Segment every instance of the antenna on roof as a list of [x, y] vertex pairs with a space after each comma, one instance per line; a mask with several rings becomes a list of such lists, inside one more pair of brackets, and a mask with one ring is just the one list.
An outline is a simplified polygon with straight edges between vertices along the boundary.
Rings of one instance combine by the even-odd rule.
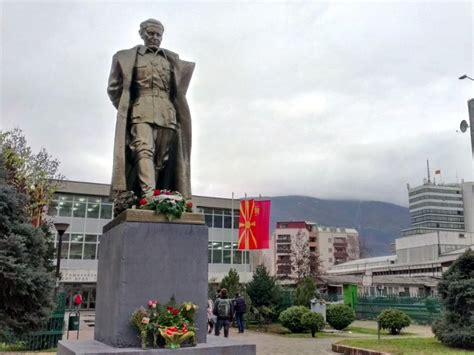
[[431, 183], [430, 176], [429, 160], [427, 158], [427, 173], [428, 183]]

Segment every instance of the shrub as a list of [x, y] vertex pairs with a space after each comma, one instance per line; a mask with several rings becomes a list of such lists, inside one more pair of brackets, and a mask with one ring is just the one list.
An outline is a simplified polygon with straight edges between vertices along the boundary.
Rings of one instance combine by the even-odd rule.
[[325, 325], [325, 322], [323, 317], [321, 314], [313, 312], [308, 312], [304, 314], [303, 315], [301, 319], [301, 323], [304, 328], [311, 331], [312, 337], [315, 337], [315, 333], [323, 329]]
[[281, 313], [279, 319], [282, 325], [287, 328], [294, 333], [303, 333], [306, 328], [302, 324], [302, 318], [304, 314], [310, 313], [309, 309], [303, 306], [293, 306], [282, 312]]
[[441, 302], [443, 306], [443, 318], [439, 321], [435, 322], [432, 328], [436, 338], [446, 345], [454, 347], [460, 347], [468, 349], [474, 349], [474, 307], [473, 303], [474, 277], [474, 251], [468, 249], [463, 255], [459, 257], [443, 275], [441, 280], [438, 285], [438, 291], [441, 296]]
[[341, 330], [345, 328], [352, 323], [355, 319], [355, 314], [353, 310], [349, 306], [342, 304], [336, 304], [334, 305], [329, 305], [326, 314], [326, 320], [334, 329]]
[[401, 329], [409, 326], [411, 322], [410, 318], [403, 312], [397, 309], [388, 308], [382, 311], [378, 317], [378, 320], [380, 324], [381, 329], [385, 329], [389, 330], [392, 335], [400, 334]]

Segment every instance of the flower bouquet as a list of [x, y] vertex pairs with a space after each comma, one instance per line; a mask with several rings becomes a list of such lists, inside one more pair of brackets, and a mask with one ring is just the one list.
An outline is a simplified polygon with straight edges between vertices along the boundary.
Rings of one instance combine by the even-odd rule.
[[184, 343], [195, 346], [195, 336], [194, 317], [197, 306], [191, 302], [186, 302], [175, 309], [175, 304], [172, 300], [166, 305], [161, 305], [157, 300], [149, 300], [148, 305], [148, 309], [141, 307], [132, 314], [131, 323], [137, 331], [141, 341], [142, 348], [146, 348], [150, 334], [153, 338], [153, 347], [180, 348]]
[[183, 212], [192, 212], [192, 201], [186, 201], [182, 195], [178, 191], [163, 190], [155, 189], [151, 195], [147, 195], [143, 198], [139, 200], [139, 208], [144, 209], [153, 210], [159, 213], [163, 214], [170, 220], [176, 218], [180, 218]]

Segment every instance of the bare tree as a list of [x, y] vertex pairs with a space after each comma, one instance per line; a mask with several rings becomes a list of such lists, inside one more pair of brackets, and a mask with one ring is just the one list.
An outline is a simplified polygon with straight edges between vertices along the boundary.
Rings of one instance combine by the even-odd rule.
[[292, 276], [299, 282], [311, 274], [310, 260], [311, 256], [309, 245], [309, 240], [308, 235], [301, 232], [303, 231], [298, 231], [296, 235], [292, 238], [291, 245], [290, 259], [291, 265]]

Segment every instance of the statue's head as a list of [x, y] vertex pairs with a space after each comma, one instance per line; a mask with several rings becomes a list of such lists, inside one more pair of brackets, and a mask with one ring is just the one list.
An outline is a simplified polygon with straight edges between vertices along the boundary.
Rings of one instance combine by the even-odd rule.
[[153, 19], [148, 19], [140, 24], [140, 28], [139, 33], [141, 37], [144, 41], [145, 46], [154, 50], [159, 48], [162, 40], [162, 36], [164, 31], [164, 26], [160, 21]]

